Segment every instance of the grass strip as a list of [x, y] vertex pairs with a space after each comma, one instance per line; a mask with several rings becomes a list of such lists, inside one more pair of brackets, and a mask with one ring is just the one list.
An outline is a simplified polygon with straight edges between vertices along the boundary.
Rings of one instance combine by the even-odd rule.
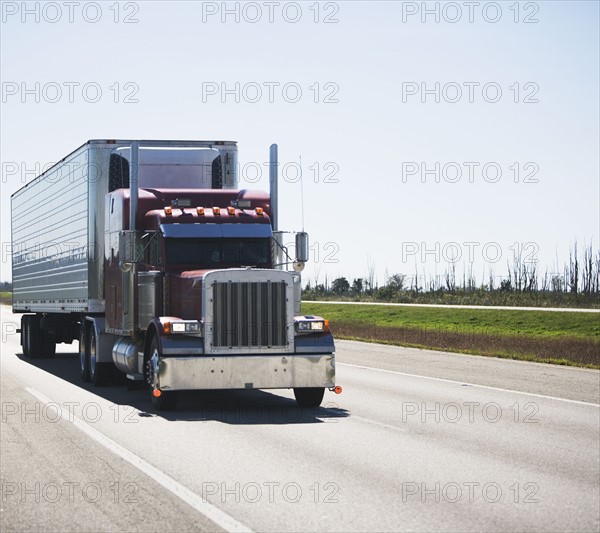
[[600, 318], [596, 314], [500, 310], [417, 308], [384, 308], [377, 306], [367, 306], [321, 305], [308, 302], [302, 305], [302, 313], [323, 316], [330, 319], [333, 333], [338, 338], [498, 357], [592, 368], [600, 368]]

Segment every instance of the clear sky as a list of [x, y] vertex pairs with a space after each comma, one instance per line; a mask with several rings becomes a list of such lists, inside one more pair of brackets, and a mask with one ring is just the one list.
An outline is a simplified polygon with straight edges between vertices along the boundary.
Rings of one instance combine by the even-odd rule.
[[[364, 277], [371, 263], [380, 284], [392, 273], [440, 275], [457, 256], [459, 269], [472, 264], [478, 281], [492, 269], [497, 277], [503, 275], [516, 247], [550, 270], [567, 259], [570, 242], [599, 244], [599, 2], [489, 2], [143, 2], [2, 2], [1, 33], [1, 222], [2, 256], [0, 280], [10, 280], [10, 195], [35, 175], [35, 168], [57, 160], [91, 138], [222, 139], [239, 141], [241, 188], [269, 188], [265, 164], [270, 143], [277, 142], [287, 178], [281, 181], [281, 227], [300, 231], [302, 224], [301, 187], [295, 170], [302, 167], [305, 229], [310, 233], [313, 259], [305, 271], [305, 280]], [[263, 166], [262, 179], [256, 180], [256, 166]]]

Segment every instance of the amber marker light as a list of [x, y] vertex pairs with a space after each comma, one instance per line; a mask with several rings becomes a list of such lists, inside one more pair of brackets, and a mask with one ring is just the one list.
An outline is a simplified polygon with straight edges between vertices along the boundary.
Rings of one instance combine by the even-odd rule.
[[154, 389], [153, 391], [153, 395], [155, 398], [159, 398], [162, 394], [161, 390], [159, 389]]
[[166, 216], [172, 216], [172, 207], [170, 206], [165, 206], [164, 208], [164, 212]]
[[204, 216], [205, 214], [205, 212], [204, 207], [197, 207], [196, 210], [198, 215], [200, 216]]
[[232, 206], [228, 206], [227, 209], [228, 215], [231, 216], [235, 216], [235, 208]]
[[256, 206], [255, 211], [258, 216], [263, 216], [264, 211], [262, 207], [257, 207]]
[[215, 216], [219, 216], [221, 215], [220, 208], [221, 207], [213, 207], [213, 215]]
[[170, 334], [171, 332], [171, 323], [169, 322], [164, 322], [163, 325], [163, 332], [166, 334]]
[[340, 394], [341, 394], [343, 390], [341, 386], [335, 386], [333, 390], [334, 393], [339, 395]]

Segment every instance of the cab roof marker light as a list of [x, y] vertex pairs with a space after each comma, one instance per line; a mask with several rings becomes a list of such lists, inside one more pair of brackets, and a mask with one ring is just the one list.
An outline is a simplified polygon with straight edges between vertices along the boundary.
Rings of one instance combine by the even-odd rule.
[[235, 208], [231, 206], [228, 206], [227, 209], [228, 215], [231, 216], [235, 216]]
[[221, 214], [220, 209], [220, 207], [216, 207], [216, 206], [212, 208], [214, 217], [215, 216], [220, 216]]
[[200, 216], [205, 216], [205, 211], [204, 207], [198, 207], [197, 206], [196, 211], [199, 217]]
[[164, 209], [164, 214], [167, 216], [172, 216], [172, 207], [170, 206], [165, 206]]
[[258, 216], [263, 216], [264, 211], [262, 207], [257, 207], [256, 206], [255, 211]]

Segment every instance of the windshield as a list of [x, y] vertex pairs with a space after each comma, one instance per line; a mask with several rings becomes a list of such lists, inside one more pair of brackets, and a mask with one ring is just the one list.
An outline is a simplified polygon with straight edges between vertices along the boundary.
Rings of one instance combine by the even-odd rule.
[[168, 264], [192, 264], [200, 269], [207, 268], [219, 268], [249, 266], [268, 268], [270, 264], [270, 238], [243, 238], [237, 239], [231, 238], [209, 239], [187, 238], [165, 238], [167, 260]]

